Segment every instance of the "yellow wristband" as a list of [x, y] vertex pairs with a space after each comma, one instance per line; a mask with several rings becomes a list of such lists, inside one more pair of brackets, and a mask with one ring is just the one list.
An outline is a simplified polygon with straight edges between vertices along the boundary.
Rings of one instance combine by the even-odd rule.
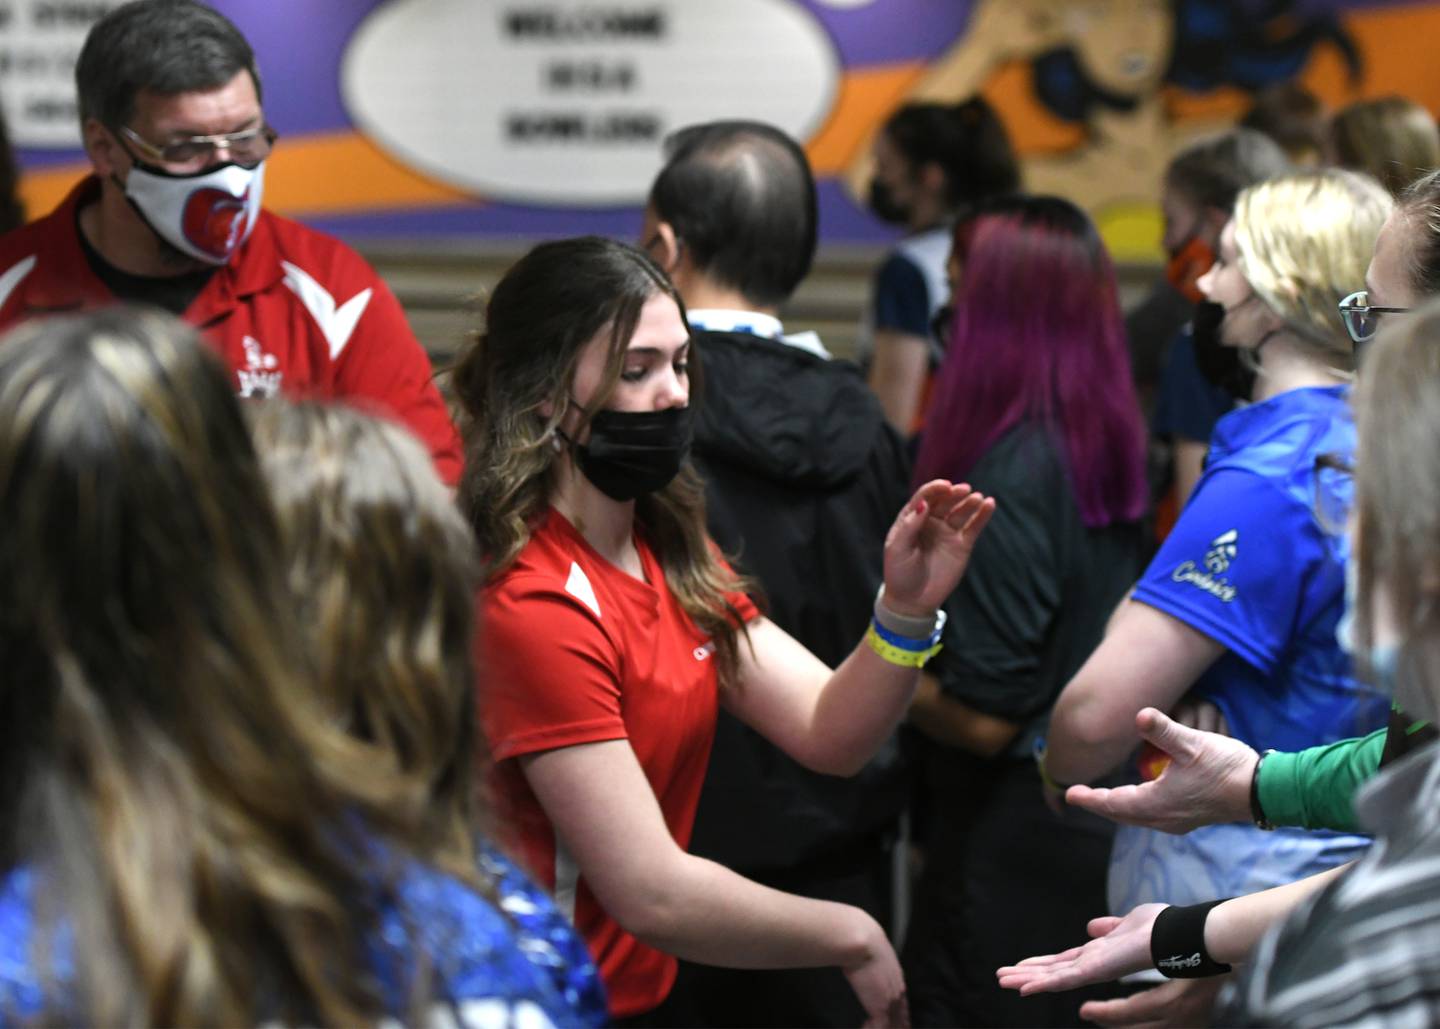
[[1065, 784], [1059, 783], [1050, 776], [1046, 767], [1046, 760], [1047, 750], [1043, 736], [1035, 740], [1032, 746], [1032, 753], [1038, 773], [1044, 784], [1053, 790], [1057, 791], [1063, 795], [1069, 787]]
[[917, 651], [906, 650], [893, 646], [882, 638], [876, 631], [872, 623], [865, 636], [865, 640], [873, 651], [885, 661], [898, 666], [917, 669], [923, 667], [926, 662], [942, 649], [942, 644], [937, 643], [928, 649]]

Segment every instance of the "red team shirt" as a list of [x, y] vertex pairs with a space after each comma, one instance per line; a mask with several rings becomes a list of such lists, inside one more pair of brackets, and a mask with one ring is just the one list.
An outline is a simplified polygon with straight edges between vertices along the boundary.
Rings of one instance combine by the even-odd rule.
[[[482, 591], [480, 604], [481, 716], [496, 765], [497, 795], [523, 858], [539, 880], [549, 887], [589, 944], [609, 993], [612, 1016], [627, 1017], [653, 1009], [668, 995], [676, 974], [676, 960], [638, 941], [604, 912], [562, 847], [514, 758], [578, 744], [627, 739], [656, 796], [669, 829], [679, 845], [687, 849], [714, 734], [718, 707], [718, 682], [713, 646], [669, 593], [659, 562], [642, 537], [635, 538], [646, 581], [635, 579], [599, 555], [562, 515], [552, 509], [513, 565]], [[757, 616], [756, 608], [744, 594], [727, 596], [745, 622]]]
[[[406, 425], [429, 447], [440, 476], [453, 485], [461, 469], [460, 444], [444, 403], [433, 382], [429, 359], [412, 333], [397, 300], [365, 260], [336, 239], [264, 211], [249, 238], [228, 265], [219, 267], [182, 317], [203, 331], [234, 372], [237, 391], [243, 398], [285, 394], [343, 399], [372, 407]], [[31, 316], [103, 306], [118, 300], [91, 270], [78, 239], [77, 209], [99, 197], [99, 181], [92, 176], [81, 183], [52, 214], [0, 238], [0, 330]]]

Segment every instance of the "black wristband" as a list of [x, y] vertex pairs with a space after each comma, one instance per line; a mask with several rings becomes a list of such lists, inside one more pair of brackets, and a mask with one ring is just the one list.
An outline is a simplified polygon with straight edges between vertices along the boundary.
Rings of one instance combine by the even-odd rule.
[[1223, 974], [1231, 971], [1231, 965], [1215, 961], [1209, 954], [1204, 943], [1204, 929], [1209, 910], [1226, 900], [1221, 899], [1189, 906], [1170, 906], [1161, 911], [1152, 927], [1150, 946], [1154, 967], [1169, 978], [1199, 978]]
[[1267, 831], [1272, 831], [1276, 827], [1266, 818], [1260, 799], [1260, 773], [1261, 767], [1268, 756], [1276, 751], [1272, 749], [1267, 749], [1259, 755], [1252, 776], [1249, 796], [1251, 813], [1253, 822], [1257, 828]]

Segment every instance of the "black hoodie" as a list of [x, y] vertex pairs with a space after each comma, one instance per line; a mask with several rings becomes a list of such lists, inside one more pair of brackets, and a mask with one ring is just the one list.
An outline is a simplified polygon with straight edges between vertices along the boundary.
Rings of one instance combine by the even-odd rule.
[[[855, 366], [749, 333], [697, 331], [694, 338], [705, 381], [695, 423], [694, 462], [706, 482], [709, 531], [724, 552], [761, 585], [766, 616], [835, 668], [862, 639], [882, 577], [883, 540], [909, 495], [909, 463], [903, 443]], [[906, 802], [904, 775], [893, 739], [855, 779], [839, 779], [806, 771], [746, 726], [722, 713], [690, 850], [746, 872], [777, 872], [830, 854], [891, 826]]]

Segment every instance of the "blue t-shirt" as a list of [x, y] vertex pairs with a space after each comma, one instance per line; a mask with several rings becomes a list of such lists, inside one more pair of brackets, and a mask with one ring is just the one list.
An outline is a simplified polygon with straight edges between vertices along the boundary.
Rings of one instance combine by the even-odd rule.
[[[419, 951], [435, 974], [432, 1003], [445, 1006], [461, 1026], [599, 1026], [607, 1016], [596, 970], [581, 942], [546, 896], [499, 854], [486, 850], [480, 867], [494, 878], [499, 902], [510, 918], [458, 880], [419, 863], [407, 862], [395, 885], [396, 903], [384, 907], [364, 950], [383, 990], [387, 1011], [401, 1019], [409, 1012], [407, 987]], [[0, 1024], [14, 1024], [36, 1018], [45, 1007], [45, 992], [34, 951], [35, 874], [23, 867], [0, 882]], [[64, 931], [56, 939], [53, 974], [63, 983], [68, 973]]]
[[[1367, 733], [1387, 722], [1388, 697], [1355, 679], [1334, 634], [1343, 609], [1344, 569], [1349, 552], [1342, 525], [1353, 494], [1350, 476], [1325, 468], [1323, 455], [1350, 461], [1356, 444], [1346, 387], [1296, 389], [1225, 415], [1215, 428], [1206, 469], [1176, 525], [1136, 587], [1133, 598], [1169, 614], [1225, 646], [1226, 652], [1198, 679], [1193, 692], [1220, 708], [1234, 737], [1258, 749], [1295, 750]], [[1268, 888], [1350, 860], [1367, 845], [1364, 837], [1289, 829], [1268, 833], [1247, 825], [1210, 826], [1181, 837], [1124, 827], [1117, 836], [1111, 864], [1111, 908], [1122, 912], [1148, 900], [1187, 903]]]
[[932, 331], [933, 318], [950, 297], [946, 269], [951, 246], [951, 230], [946, 226], [919, 232], [902, 240], [877, 270], [873, 285], [873, 294], [862, 324], [858, 352], [863, 363], [868, 361], [873, 350], [873, 336], [876, 329], [892, 330], [929, 340], [931, 366], [938, 365], [944, 350]]

